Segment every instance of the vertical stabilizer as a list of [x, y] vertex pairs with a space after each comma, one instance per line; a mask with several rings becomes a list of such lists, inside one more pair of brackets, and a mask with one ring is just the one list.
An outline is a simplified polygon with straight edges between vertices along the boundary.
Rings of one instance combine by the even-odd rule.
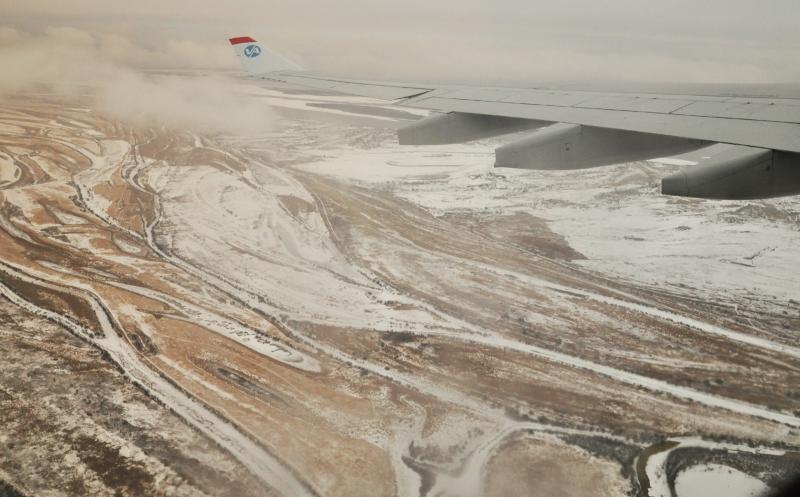
[[232, 45], [240, 61], [245, 72], [251, 75], [260, 75], [287, 70], [301, 70], [301, 67], [265, 47], [254, 39], [249, 36], [230, 38], [229, 43]]

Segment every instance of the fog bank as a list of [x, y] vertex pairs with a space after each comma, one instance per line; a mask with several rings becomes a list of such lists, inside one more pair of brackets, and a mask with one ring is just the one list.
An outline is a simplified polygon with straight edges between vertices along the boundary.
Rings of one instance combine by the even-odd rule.
[[[0, 99], [27, 92], [54, 92], [65, 95], [89, 94], [94, 109], [116, 119], [140, 126], [153, 125], [209, 131], [240, 133], [267, 129], [272, 119], [270, 113], [252, 100], [235, 94], [235, 80], [220, 75], [156, 74], [143, 71], [143, 67], [176, 69], [198, 67], [203, 48], [190, 41], [175, 41], [165, 45], [162, 50], [149, 50], [120, 35], [96, 36], [85, 31], [69, 27], [50, 27], [38, 36], [8, 27], [0, 27]], [[235, 65], [236, 59], [229, 47], [225, 46], [228, 60]], [[193, 54], [195, 62], [187, 59], [187, 54]]]

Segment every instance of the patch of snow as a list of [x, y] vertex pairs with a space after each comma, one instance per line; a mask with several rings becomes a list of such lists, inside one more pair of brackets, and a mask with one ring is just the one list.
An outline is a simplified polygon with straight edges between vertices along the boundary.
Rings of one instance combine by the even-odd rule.
[[665, 165], [684, 166], [692, 166], [697, 164], [697, 162], [673, 157], [667, 157], [663, 158], [652, 159], [648, 161], [651, 162]]
[[20, 175], [20, 170], [16, 165], [13, 158], [0, 152], [0, 187], [8, 187], [19, 179]]
[[88, 224], [86, 220], [82, 217], [77, 215], [72, 214], [54, 206], [50, 206], [48, 210], [61, 224], [68, 225], [79, 225]]
[[[740, 490], [747, 491], [757, 489], [761, 491], [769, 489], [764, 483], [753, 477], [727, 467], [713, 464], [696, 466], [679, 473], [674, 483], [677, 497], [709, 497], [713, 496], [728, 497], [732, 496], [753, 497], [764, 493], [729, 493], [721, 490], [729, 490], [731, 485], [741, 484]], [[650, 455], [645, 464], [645, 469], [650, 485], [649, 497], [673, 497], [669, 484], [666, 466], [670, 453], [678, 449], [690, 447], [711, 450], [780, 456], [786, 452], [766, 447], [714, 442], [695, 437], [682, 437], [668, 440], [674, 443], [674, 447]], [[680, 482], [683, 474], [684, 480]]]
[[290, 348], [283, 344], [279, 344], [262, 333], [245, 327], [234, 321], [210, 312], [203, 308], [151, 289], [115, 282], [110, 282], [111, 285], [168, 305], [185, 314], [189, 320], [211, 331], [234, 341], [260, 354], [296, 368], [311, 372], [321, 372], [321, 367], [318, 361], [312, 357], [299, 351]]
[[[301, 497], [310, 497], [312, 493], [305, 484], [298, 479], [295, 473], [249, 437], [236, 429], [232, 425], [180, 390], [143, 362], [136, 353], [117, 335], [105, 312], [93, 298], [87, 299], [94, 309], [105, 336], [97, 338], [90, 330], [57, 313], [39, 307], [19, 296], [0, 282], [0, 293], [15, 304], [35, 314], [60, 324], [81, 338], [105, 351], [111, 361], [115, 363], [137, 384], [213, 441], [226, 449], [256, 476], [283, 494]], [[30, 277], [3, 264], [2, 270], [31, 283], [64, 291], [71, 291]]]
[[678, 474], [675, 483], [675, 490], [678, 497], [760, 497], [766, 494], [772, 489], [759, 479], [731, 467], [715, 464], [703, 464], [686, 469]]

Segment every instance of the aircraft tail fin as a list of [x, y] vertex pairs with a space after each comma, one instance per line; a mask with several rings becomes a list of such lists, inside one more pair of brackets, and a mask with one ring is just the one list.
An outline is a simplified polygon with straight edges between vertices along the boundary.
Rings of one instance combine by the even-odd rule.
[[243, 68], [250, 76], [262, 75], [280, 71], [301, 70], [303, 68], [280, 55], [268, 49], [254, 39], [248, 36], [230, 38], [229, 41], [240, 60]]

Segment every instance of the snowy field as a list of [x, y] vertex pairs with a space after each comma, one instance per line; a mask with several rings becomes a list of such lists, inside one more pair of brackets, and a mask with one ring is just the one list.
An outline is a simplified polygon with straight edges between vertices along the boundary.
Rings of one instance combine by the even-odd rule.
[[[235, 134], [127, 125], [77, 107], [31, 102], [36, 111], [8, 110], [0, 150], [0, 293], [15, 312], [53, 322], [165, 408], [164, 412], [237, 460], [219, 479], [238, 471], [252, 476], [242, 495], [285, 495], [444, 497], [528, 495], [559, 491], [566, 495], [701, 496], [714, 487], [730, 497], [750, 497], [790, 476], [800, 442], [800, 346], [799, 199], [742, 202], [704, 201], [665, 197], [658, 192], [659, 179], [719, 151], [720, 147], [685, 156], [580, 171], [544, 172], [493, 168], [494, 149], [514, 136], [450, 146], [399, 147], [394, 130], [427, 114], [368, 99], [264, 87], [247, 81], [236, 89], [273, 121], [268, 128]], [[220, 493], [220, 481], [162, 481], [144, 466], [134, 480], [149, 492], [171, 495]], [[123, 467], [146, 461], [161, 474], [186, 474], [190, 469], [133, 442], [119, 457]], [[58, 477], [49, 482], [0, 472], [0, 479], [43, 494], [89, 463], [58, 459]], [[15, 313], [0, 323], [10, 350], [25, 350], [31, 339], [15, 334]], [[47, 456], [32, 445], [8, 455], [14, 464], [30, 464]], [[75, 412], [93, 419], [102, 407], [74, 406], [60, 410], [70, 423]], [[91, 474], [99, 493], [114, 495], [116, 483]], [[20, 362], [16, 376], [33, 374], [40, 365]], [[50, 414], [51, 406], [30, 398], [30, 410]], [[13, 392], [15, 382], [0, 382], [0, 402]]]
[[[572, 247], [587, 258], [576, 263], [605, 275], [718, 302], [736, 309], [740, 306], [777, 312], [798, 310], [800, 299], [800, 201], [797, 197], [752, 201], [718, 201], [676, 198], [660, 195], [660, 179], [684, 167], [691, 167], [697, 160], [664, 159], [575, 171], [532, 171], [493, 167], [494, 149], [513, 136], [459, 145], [406, 147], [394, 144], [389, 137], [374, 149], [354, 151], [344, 146], [339, 150], [324, 150], [325, 160], [301, 166], [306, 170], [375, 185], [411, 201], [433, 213], [472, 212], [499, 215], [523, 212], [545, 219], [552, 230], [565, 237]], [[711, 156], [725, 146], [716, 146], [704, 151]]]

